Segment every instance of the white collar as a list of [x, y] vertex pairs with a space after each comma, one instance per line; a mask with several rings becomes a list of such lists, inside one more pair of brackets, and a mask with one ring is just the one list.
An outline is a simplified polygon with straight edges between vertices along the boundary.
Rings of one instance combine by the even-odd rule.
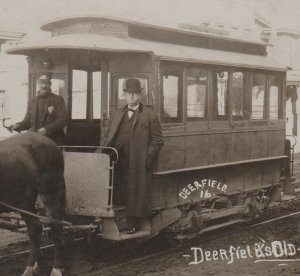
[[[139, 108], [140, 104], [138, 104], [138, 105], [132, 108], [130, 106], [130, 109], [137, 110]], [[128, 107], [129, 109], [129, 106]]]

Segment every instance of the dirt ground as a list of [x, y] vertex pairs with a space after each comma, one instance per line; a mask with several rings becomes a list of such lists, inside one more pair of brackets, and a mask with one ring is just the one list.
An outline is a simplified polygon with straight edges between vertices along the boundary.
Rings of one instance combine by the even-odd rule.
[[[277, 221], [250, 229], [245, 229], [237, 234], [217, 239], [206, 244], [202, 244], [201, 239], [190, 241], [191, 245], [172, 253], [149, 259], [144, 262], [140, 262], [132, 264], [128, 264], [112, 269], [103, 270], [88, 274], [89, 276], [104, 275], [118, 275], [123, 276], [136, 275], [169, 276], [182, 275], [187, 276], [206, 275], [235, 276], [250, 276], [254, 275], [261, 276], [279, 276], [300, 275], [300, 215]], [[288, 256], [276, 257], [272, 254], [268, 258], [266, 251], [272, 244], [280, 246], [287, 244], [293, 245], [296, 250], [295, 253]], [[220, 255], [215, 255], [215, 260], [213, 260], [212, 253], [224, 248], [228, 255], [231, 247], [240, 251], [249, 247], [250, 254], [239, 256], [239, 259], [235, 253], [232, 263], [223, 256], [223, 261]], [[289, 203], [283, 203], [284, 207], [275, 208], [270, 210], [266, 215], [271, 217], [277, 213], [288, 212], [295, 212], [299, 210], [299, 199]], [[294, 171], [296, 179], [300, 179], [300, 153], [295, 155], [295, 167]], [[200, 263], [196, 264], [192, 264], [195, 260], [195, 253], [196, 249], [192, 250], [193, 247], [197, 248], [197, 261], [200, 262], [202, 258], [200, 252], [208, 252], [209, 256]], [[275, 247], [276, 256], [280, 256], [282, 252], [276, 251]]]
[[[193, 276], [199, 275], [242, 276], [247, 275], [270, 276], [300, 275], [300, 214], [298, 215], [251, 228], [240, 227], [238, 233], [228, 235], [223, 237], [215, 238], [207, 242], [203, 240], [206, 236], [184, 242], [179, 249], [174, 251], [138, 261], [132, 261], [139, 257], [158, 252], [157, 248], [166, 249], [159, 239], [141, 245], [125, 244], [110, 244], [105, 248], [100, 239], [89, 247], [84, 241], [76, 245], [66, 246], [65, 255], [66, 275], [86, 275], [93, 276], [100, 275], [115, 276], [156, 275], [160, 276], [167, 275], [180, 275]], [[4, 260], [0, 260], [0, 276], [20, 275], [26, 265], [27, 255]], [[300, 211], [300, 199], [288, 202], [274, 204], [270, 210], [265, 214], [265, 218], [270, 218], [279, 215]], [[267, 256], [268, 251], [264, 248], [270, 247], [276, 241], [283, 249], [286, 245], [287, 256]], [[53, 251], [43, 252], [44, 266], [50, 268]], [[16, 252], [24, 242], [10, 244], [5, 252]], [[193, 248], [198, 248], [198, 264], [192, 264], [195, 260]], [[221, 249], [223, 249], [223, 260], [220, 253], [213, 261], [213, 253]], [[210, 255], [201, 262], [200, 250], [205, 253]], [[242, 250], [248, 250], [247, 254], [242, 256]], [[234, 253], [231, 262], [230, 255], [230, 250]], [[295, 252], [291, 251], [288, 246], [295, 248]], [[18, 240], [23, 241], [25, 237], [21, 236]], [[277, 255], [284, 252], [278, 249]], [[5, 235], [15, 235], [10, 232]]]
[[[278, 221], [252, 229], [246, 229], [238, 234], [231, 236], [210, 241], [209, 244], [202, 244], [200, 239], [193, 241], [191, 246], [173, 253], [150, 259], [145, 262], [123, 265], [117, 268], [99, 271], [89, 274], [89, 276], [102, 275], [118, 275], [122, 276], [137, 275], [154, 275], [159, 276], [168, 275], [184, 275], [188, 276], [205, 275], [211, 275], [230, 276], [234, 275], [241, 276], [249, 275], [268, 276], [277, 276], [300, 275], [300, 253], [296, 252], [293, 256], [283, 257], [279, 258], [271, 257], [260, 258], [256, 257], [255, 248], [259, 248], [263, 243], [268, 246], [275, 241], [281, 242], [278, 244], [293, 244], [296, 249], [300, 250], [300, 241], [299, 237], [300, 229], [299, 216], [288, 218], [282, 221]], [[193, 247], [201, 248], [203, 252], [211, 252], [223, 249], [229, 252], [231, 246], [237, 249], [250, 248], [251, 258], [249, 254], [245, 259], [238, 258], [236, 254], [232, 263], [228, 264], [229, 260], [226, 259], [222, 260], [219, 255], [217, 260], [212, 260], [212, 255], [201, 263], [197, 264], [188, 264], [195, 261], [194, 252], [190, 249]], [[200, 252], [197, 254], [199, 263], [201, 259]], [[263, 254], [267, 253], [263, 250]], [[262, 262], [254, 262], [260, 260]]]

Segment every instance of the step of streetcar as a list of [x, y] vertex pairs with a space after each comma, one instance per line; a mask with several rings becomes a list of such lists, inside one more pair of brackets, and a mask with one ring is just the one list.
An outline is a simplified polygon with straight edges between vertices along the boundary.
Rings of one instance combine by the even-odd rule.
[[123, 231], [127, 229], [127, 218], [121, 218], [119, 219], [115, 219], [117, 226], [120, 232]]
[[141, 221], [139, 229], [134, 233], [132, 234], [128, 234], [127, 231], [127, 222], [126, 220], [122, 220], [122, 227], [120, 226], [118, 222], [111, 218], [109, 219], [105, 219], [103, 222], [103, 232], [102, 236], [104, 239], [117, 240], [124, 240], [140, 238], [150, 236], [150, 224], [149, 220], [145, 218]]
[[120, 236], [121, 240], [125, 240], [132, 239], [140, 238], [150, 236], [150, 223], [148, 219], [143, 219], [140, 224], [140, 226], [138, 230], [134, 233], [133, 234], [129, 234], [127, 233], [127, 229], [123, 231], [120, 231]]
[[127, 216], [127, 210], [126, 206], [116, 205], [117, 206], [113, 206], [113, 210], [115, 214], [114, 217], [114, 218], [118, 220], [119, 219], [126, 218]]
[[139, 231], [138, 231], [132, 234], [127, 234], [127, 231], [120, 232], [120, 236], [121, 240], [135, 239], [150, 236], [150, 230], [141, 230]]
[[117, 212], [120, 211], [126, 210], [126, 206], [122, 205], [113, 205], [113, 211]]

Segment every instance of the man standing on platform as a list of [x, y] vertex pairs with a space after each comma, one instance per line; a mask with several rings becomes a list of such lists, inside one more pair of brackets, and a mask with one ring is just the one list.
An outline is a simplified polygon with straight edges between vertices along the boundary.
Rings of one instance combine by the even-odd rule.
[[116, 175], [114, 191], [114, 202], [120, 203], [125, 197], [127, 208], [127, 214], [128, 234], [133, 234], [138, 230], [142, 218], [148, 217], [151, 213], [151, 178], [153, 166], [156, 160], [161, 147], [163, 145], [161, 125], [156, 114], [153, 109], [141, 103], [142, 95], [142, 89], [139, 79], [130, 78], [126, 81], [124, 91], [127, 104], [126, 106], [116, 111], [112, 120], [111, 126], [106, 136], [106, 145], [116, 148], [119, 154], [119, 161], [116, 167]]
[[46, 136], [53, 140], [57, 145], [63, 145], [64, 141], [64, 132], [63, 128], [66, 126], [67, 120], [67, 116], [66, 109], [64, 101], [62, 97], [51, 92], [51, 73], [47, 72], [40, 75], [38, 82], [39, 92], [38, 90], [38, 95], [33, 98], [28, 104], [27, 112], [23, 121], [8, 127], [11, 130], [16, 131], [31, 130]]

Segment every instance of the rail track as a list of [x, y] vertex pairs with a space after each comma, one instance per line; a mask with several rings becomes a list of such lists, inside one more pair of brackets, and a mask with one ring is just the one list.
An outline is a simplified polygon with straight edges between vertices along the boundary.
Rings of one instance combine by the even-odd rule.
[[[192, 240], [188, 240], [183, 242], [179, 241], [175, 246], [166, 243], [154, 249], [150, 249], [150, 252], [146, 252], [143, 250], [138, 250], [134, 257], [130, 253], [124, 258], [113, 258], [113, 250], [111, 256], [113, 261], [109, 259], [104, 261], [99, 259], [96, 270], [91, 272], [84, 273], [84, 275], [94, 276], [92, 275], [99, 275], [99, 270], [104, 271], [102, 270], [108, 271], [120, 268], [125, 265], [138, 263], [143, 262], [152, 258], [158, 257], [162, 255], [166, 255], [189, 247], [194, 239]], [[300, 211], [299, 211], [288, 214], [282, 215], [278, 217], [269, 219], [262, 221], [252, 223], [248, 225], [238, 226], [238, 225], [227, 228], [220, 233], [220, 231], [215, 231], [201, 236], [200, 239], [201, 245], [205, 245], [211, 241], [233, 235], [251, 228], [253, 228], [280, 220], [290, 217], [296, 216], [300, 216]], [[30, 253], [28, 249], [17, 252], [11, 254], [7, 254], [0, 256], [0, 263], [4, 265], [10, 260], [14, 260], [25, 257]], [[74, 247], [82, 248], [83, 243], [85, 243], [85, 238], [77, 238], [72, 241]], [[51, 254], [47, 251], [51, 250], [55, 246], [52, 244], [48, 244], [41, 247], [42, 253], [44, 255]], [[143, 246], [146, 244], [142, 244], [142, 248]]]
[[[204, 237], [202, 235], [201, 240], [201, 244], [203, 245], [209, 243], [209, 242], [219, 238], [223, 238], [240, 232], [240, 231], [244, 231], [248, 229], [257, 227], [266, 224], [274, 222], [283, 219], [294, 216], [300, 216], [300, 211], [289, 214], [280, 216], [281, 217], [274, 218], [264, 221], [256, 223], [251, 224], [237, 229], [233, 229], [226, 231], [221, 234], [220, 233], [209, 235], [209, 234]], [[189, 247], [190, 243], [191, 242], [185, 243], [184, 242], [174, 247], [166, 249], [162, 251], [145, 256], [137, 258], [113, 265], [112, 265], [105, 267], [105, 271], [118, 268], [126, 265], [144, 261], [153, 258], [163, 255], [175, 252], [181, 249], [183, 249]], [[88, 276], [94, 276], [99, 275], [99, 270], [98, 272], [94, 272], [89, 274], [85, 274]]]

